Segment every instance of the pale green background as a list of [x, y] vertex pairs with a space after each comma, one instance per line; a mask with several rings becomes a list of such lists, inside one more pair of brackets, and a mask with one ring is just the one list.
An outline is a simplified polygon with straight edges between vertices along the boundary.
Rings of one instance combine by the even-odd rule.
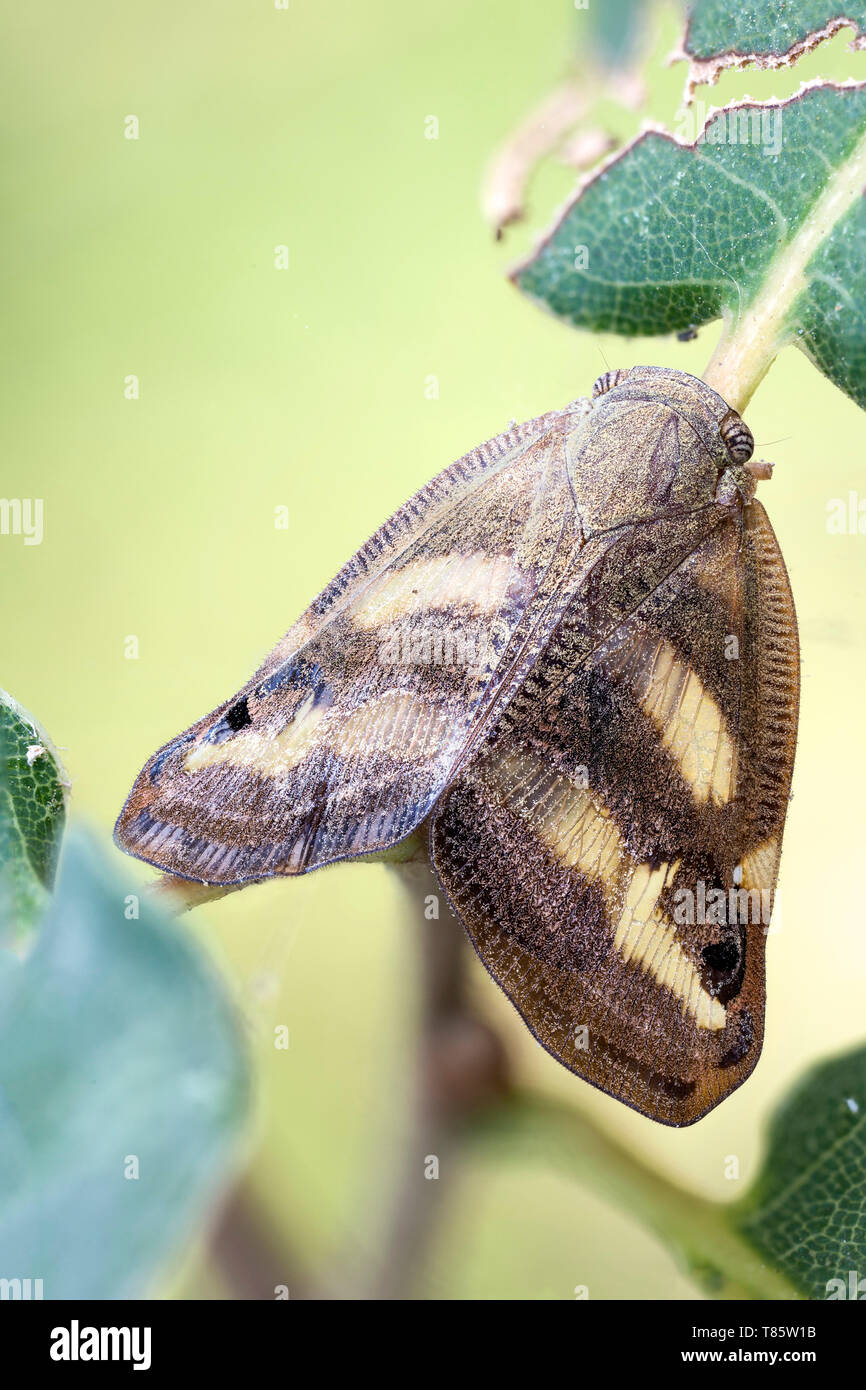
[[[308, 3], [109, 4], [17, 6], [6, 42], [5, 125], [3, 495], [44, 497], [47, 529], [41, 548], [2, 537], [3, 685], [46, 724], [72, 773], [74, 812], [94, 825], [131, 890], [152, 875], [108, 848], [111, 826], [135, 773], [150, 751], [237, 688], [316, 591], [389, 511], [451, 459], [505, 426], [585, 393], [603, 367], [650, 361], [702, 371], [718, 332], [711, 326], [694, 344], [600, 342], [551, 321], [503, 280], [503, 269], [530, 243], [527, 228], [495, 247], [478, 214], [479, 175], [494, 145], [561, 74], [578, 17], [565, 2]], [[537, 1048], [478, 965], [472, 978], [479, 1004], [500, 1022], [520, 1075], [572, 1102], [665, 1172], [720, 1200], [737, 1195], [757, 1168], [763, 1119], [804, 1065], [862, 1037], [866, 952], [861, 894], [866, 746], [863, 736], [865, 536], [828, 536], [826, 501], [865, 487], [863, 416], [792, 350], [776, 366], [747, 413], [760, 453], [778, 461], [776, 478], [762, 489], [789, 566], [801, 621], [804, 669], [801, 736], [781, 882], [782, 928], [770, 938], [768, 1028], [764, 1056], [751, 1082], [697, 1127], [680, 1133], [656, 1126], [573, 1079]], [[414, 974], [413, 941], [384, 868], [360, 864], [242, 893], [184, 920], [218, 960], [244, 1008], [261, 1087], [250, 1157], [254, 1184], [270, 1220], [309, 1260], [364, 1264], [403, 1122]], [[469, 1168], [436, 1245], [426, 1290], [433, 1297], [567, 1298], [584, 1283], [592, 1298], [692, 1296], [669, 1256], [642, 1229], [543, 1167]], [[660, 66], [676, 34], [670, 21], [659, 35], [648, 115], [673, 124], [684, 73]], [[205, 1256], [188, 1251], [167, 1292], [219, 1298], [222, 1286]], [[531, 230], [541, 230], [574, 177], [554, 168], [537, 181]], [[712, 99], [793, 91], [790, 77], [726, 77]], [[838, 39], [803, 71], [866, 76]], [[270, 1041], [275, 1023], [290, 1027], [291, 1050], [276, 1053]], [[124, 377], [140, 376], [141, 400], [124, 400]], [[289, 245], [290, 269], [274, 270], [274, 245]], [[123, 139], [126, 115], [139, 116], [140, 140]], [[727, 1156], [740, 1157], [741, 1181], [725, 1181]], [[277, 505], [290, 507], [288, 532], [273, 527]], [[124, 660], [124, 639], [136, 634], [141, 658]], [[440, 119], [439, 141], [423, 138], [428, 114]], [[427, 374], [439, 377], [440, 399], [424, 399]], [[623, 134], [639, 121], [610, 110]]]

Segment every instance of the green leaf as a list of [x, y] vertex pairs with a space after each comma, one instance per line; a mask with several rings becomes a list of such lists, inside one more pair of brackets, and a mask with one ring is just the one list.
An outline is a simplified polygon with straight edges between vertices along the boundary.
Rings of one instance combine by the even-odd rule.
[[856, 36], [862, 35], [866, 26], [866, 3], [862, 0], [801, 0], [784, 5], [777, 0], [697, 0], [691, 7], [683, 49], [686, 56], [700, 60], [718, 59], [715, 76], [700, 76], [699, 81], [714, 81], [720, 67], [729, 65], [744, 66], [744, 61], [755, 60], [763, 66], [777, 65], [766, 60], [788, 58], [792, 61], [841, 28], [853, 26]]
[[3, 1019], [3, 1045], [0, 1051], [0, 1278], [42, 1279], [44, 1298], [125, 1298], [141, 1293], [156, 1268], [182, 1243], [206, 1206], [234, 1153], [246, 1108], [246, 1068], [234, 1014], [217, 979], [176, 924], [142, 902], [140, 919], [127, 920], [128, 887], [106, 877], [89, 842], [74, 834], [66, 850], [59, 885], [32, 953], [24, 963], [0, 971], [0, 1015]]
[[0, 939], [8, 942], [23, 935], [41, 916], [54, 881], [58, 853], [65, 820], [67, 778], [52, 743], [33, 718], [6, 693], [0, 689], [0, 915], [7, 923], [6, 933]]
[[847, 1294], [851, 1272], [866, 1278], [866, 1048], [862, 1048], [821, 1065], [804, 1078], [778, 1110], [772, 1123], [762, 1169], [749, 1195], [731, 1213], [732, 1223], [767, 1259], [810, 1297], [827, 1299], [829, 1281], [842, 1280]]
[[686, 330], [725, 316], [724, 366], [713, 385], [740, 409], [780, 349], [795, 341], [838, 386], [866, 407], [866, 106], [866, 85], [811, 87], [784, 104], [732, 106], [715, 115], [694, 144], [682, 144], [665, 134], [645, 133], [575, 197], [543, 244], [513, 276], [521, 289], [543, 306], [578, 327], [629, 335], [654, 335]]

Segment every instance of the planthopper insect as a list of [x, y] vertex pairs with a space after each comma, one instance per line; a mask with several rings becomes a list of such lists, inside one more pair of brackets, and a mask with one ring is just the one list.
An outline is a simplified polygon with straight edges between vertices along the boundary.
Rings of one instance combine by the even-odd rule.
[[747, 1078], [761, 1051], [764, 1008], [764, 951], [789, 797], [798, 712], [799, 660], [795, 612], [782, 556], [755, 487], [770, 465], [750, 462], [754, 440], [739, 415], [703, 382], [679, 370], [638, 367], [604, 374], [587, 399], [510, 429], [451, 465], [396, 512], [341, 570], [239, 692], [155, 754], [137, 778], [115, 829], [120, 847], [171, 874], [221, 886], [302, 873], [345, 858], [386, 851], [423, 826], [433, 869], [481, 959], [539, 1041], [565, 1067], [649, 1117], [672, 1126], [694, 1123]]

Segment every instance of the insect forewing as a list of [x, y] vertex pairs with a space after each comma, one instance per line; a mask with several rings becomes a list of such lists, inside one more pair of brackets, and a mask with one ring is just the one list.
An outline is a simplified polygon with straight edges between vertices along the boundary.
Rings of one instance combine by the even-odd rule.
[[495, 697], [516, 631], [542, 607], [576, 544], [577, 529], [565, 461], [565, 410], [515, 427], [454, 464], [400, 509], [341, 571], [238, 694], [158, 751], [140, 772], [115, 832], [121, 847], [173, 874], [213, 883], [239, 883], [278, 874], [296, 874], [345, 857], [387, 848], [404, 838], [427, 816], [482, 713]]
[[476, 756], [442, 798], [431, 822], [433, 865], [485, 965], [547, 1050], [572, 1071], [656, 1120], [679, 1126], [700, 1118], [746, 1078], [760, 1053], [764, 1007], [764, 949], [788, 800], [796, 734], [799, 669], [796, 621], [784, 565], [763, 507], [710, 507], [685, 530], [682, 518], [625, 528], [605, 555], [605, 577], [576, 594], [536, 667]]

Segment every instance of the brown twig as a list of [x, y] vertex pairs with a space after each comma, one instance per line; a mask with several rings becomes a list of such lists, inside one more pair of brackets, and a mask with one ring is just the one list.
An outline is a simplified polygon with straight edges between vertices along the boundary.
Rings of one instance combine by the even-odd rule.
[[411, 1129], [380, 1235], [379, 1267], [374, 1272], [365, 1296], [383, 1300], [407, 1298], [418, 1284], [443, 1200], [454, 1192], [459, 1134], [464, 1122], [504, 1096], [508, 1090], [506, 1057], [498, 1035], [473, 1013], [467, 1001], [465, 971], [468, 948], [463, 928], [453, 915], [427, 863], [423, 861], [394, 867], [404, 888], [410, 914], [409, 928], [419, 938], [421, 991], [419, 1006], [419, 1040], [414, 1066]]
[[[454, 1190], [460, 1128], [508, 1094], [506, 1055], [498, 1035], [472, 1011], [466, 996], [465, 966], [469, 950], [462, 926], [451, 912], [418, 840], [389, 864], [404, 888], [409, 911], [409, 928], [419, 948], [418, 1042], [413, 1064], [410, 1131], [377, 1237], [378, 1253], [354, 1292], [367, 1299], [401, 1299], [417, 1284], [429, 1249], [441, 1203]], [[279, 1286], [287, 1287], [290, 1297], [313, 1298], [329, 1295], [312, 1291], [309, 1278], [268, 1232], [253, 1200], [241, 1182], [230, 1197], [217, 1222], [210, 1246], [217, 1263], [237, 1299], [274, 1299]], [[178, 913], [223, 896], [227, 891], [164, 875], [150, 890], [170, 912]], [[331, 1296], [339, 1292], [343, 1280], [335, 1278]]]
[[241, 1181], [231, 1193], [219, 1216], [211, 1237], [211, 1251], [223, 1277], [229, 1286], [232, 1298], [239, 1301], [290, 1299], [309, 1299], [322, 1296], [313, 1290], [307, 1273], [300, 1269], [294, 1257], [287, 1253], [284, 1242], [275, 1241], [245, 1183]]
[[574, 81], [566, 81], [549, 94], [540, 105], [527, 116], [496, 152], [489, 164], [484, 177], [481, 201], [485, 219], [499, 237], [506, 226], [522, 217], [524, 213], [527, 186], [533, 170], [545, 155], [551, 152], [585, 114], [592, 98], [590, 93]]
[[536, 168], [546, 156], [556, 152], [561, 162], [579, 170], [588, 168], [616, 145], [616, 139], [606, 130], [596, 125], [586, 125], [585, 120], [601, 95], [608, 95], [628, 109], [636, 111], [646, 98], [645, 86], [635, 74], [581, 71], [562, 81], [519, 124], [499, 147], [489, 162], [483, 178], [481, 197], [482, 213], [499, 240], [505, 227], [525, 216], [528, 185]]

